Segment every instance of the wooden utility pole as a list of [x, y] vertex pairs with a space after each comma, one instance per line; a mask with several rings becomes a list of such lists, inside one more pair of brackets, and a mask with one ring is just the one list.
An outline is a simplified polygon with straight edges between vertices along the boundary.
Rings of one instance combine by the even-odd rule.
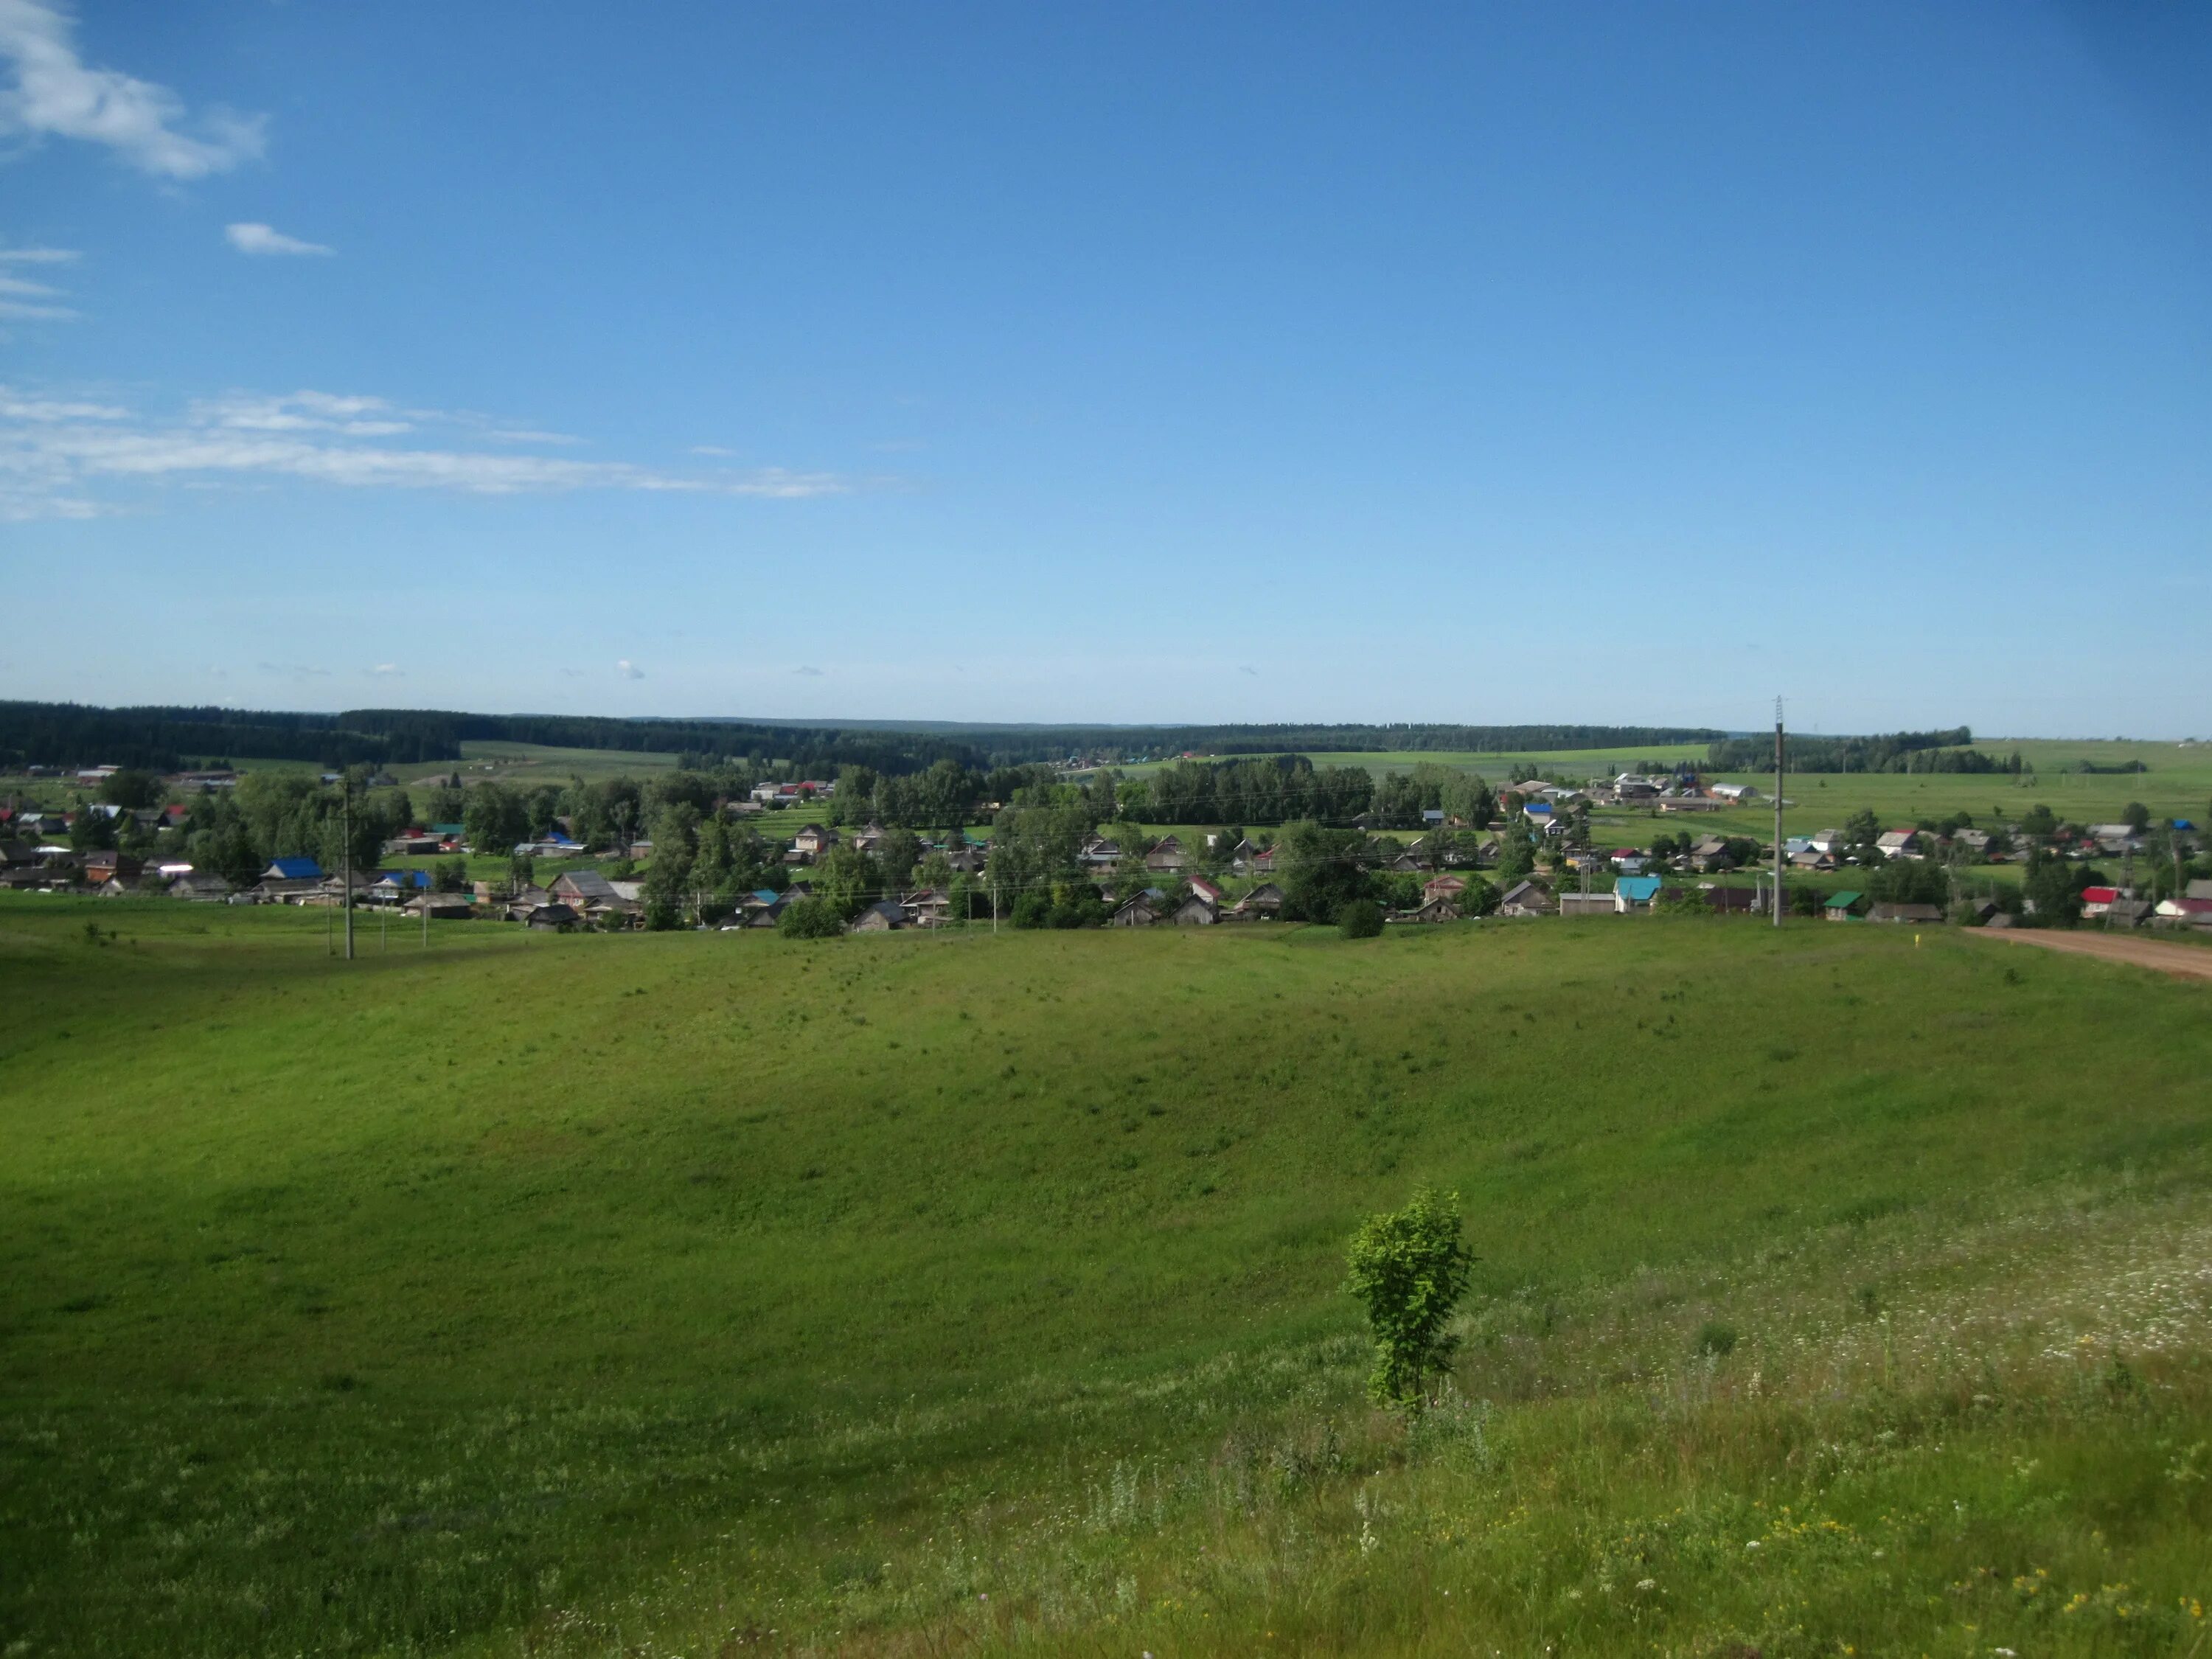
[[342, 811], [342, 890], [340, 901], [344, 911], [344, 958], [349, 961], [355, 960], [354, 918], [351, 901], [350, 780], [341, 774]]
[[1782, 926], [1784, 868], [1784, 857], [1783, 787], [1784, 770], [1784, 736], [1782, 698], [1778, 696], [1776, 702], [1774, 809], [1774, 882], [1772, 900], [1773, 926], [1778, 928]]

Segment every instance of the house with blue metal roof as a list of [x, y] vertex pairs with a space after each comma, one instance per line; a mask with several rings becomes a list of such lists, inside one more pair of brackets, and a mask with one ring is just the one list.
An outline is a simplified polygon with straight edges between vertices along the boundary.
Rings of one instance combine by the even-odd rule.
[[302, 856], [276, 858], [263, 872], [263, 880], [300, 881], [320, 880], [324, 873], [315, 860]]
[[1624, 876], [1616, 881], [1613, 889], [1614, 907], [1617, 912], [1626, 913], [1649, 908], [1659, 892], [1662, 884], [1660, 878], [1650, 876]]

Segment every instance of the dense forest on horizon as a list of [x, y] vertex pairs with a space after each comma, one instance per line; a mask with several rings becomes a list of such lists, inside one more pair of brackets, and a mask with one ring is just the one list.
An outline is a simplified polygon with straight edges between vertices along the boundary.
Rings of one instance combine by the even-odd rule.
[[464, 742], [507, 742], [616, 751], [667, 751], [700, 759], [786, 760], [805, 769], [856, 764], [890, 773], [917, 772], [944, 758], [977, 769], [1080, 757], [1115, 762], [1169, 758], [1188, 752], [1228, 756], [1267, 756], [1293, 751], [1507, 753], [1531, 750], [1630, 748], [1724, 740], [1727, 734], [1711, 728], [1559, 724], [1038, 726], [908, 722], [871, 725], [378, 709], [312, 713], [155, 705], [111, 708], [82, 704], [0, 701], [0, 766], [108, 764], [165, 771], [216, 760], [305, 760], [335, 766], [364, 763], [405, 765], [459, 759]]

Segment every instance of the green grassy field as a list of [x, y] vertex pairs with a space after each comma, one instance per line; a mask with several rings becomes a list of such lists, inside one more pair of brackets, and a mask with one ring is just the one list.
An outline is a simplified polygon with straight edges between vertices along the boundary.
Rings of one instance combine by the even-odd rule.
[[[2212, 1311], [2201, 1267], [2212, 1237], [2212, 1030], [2206, 988], [1950, 933], [1694, 921], [1429, 928], [1358, 944], [1302, 928], [854, 938], [807, 946], [753, 933], [548, 937], [469, 922], [348, 966], [325, 957], [323, 918], [149, 902], [0, 899], [0, 1650], [28, 1654], [1446, 1653], [2186, 1653], [2212, 1589]], [[1458, 1188], [1480, 1261], [1455, 1403], [1412, 1433], [1362, 1404], [1359, 1324], [1339, 1287], [1345, 1234], [1425, 1178]]]

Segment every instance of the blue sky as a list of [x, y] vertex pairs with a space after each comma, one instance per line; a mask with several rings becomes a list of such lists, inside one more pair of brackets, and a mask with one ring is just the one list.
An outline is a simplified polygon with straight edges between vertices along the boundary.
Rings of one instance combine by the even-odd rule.
[[2212, 732], [2203, 619], [2212, 603], [2212, 10], [2094, 5], [1241, 6], [365, 7], [325, 0], [0, 0], [0, 572], [11, 595], [0, 696], [321, 708], [389, 704], [638, 714], [1054, 720], [1583, 720], [1757, 725], [1781, 691], [1801, 726], [1835, 731], [1969, 721], [1993, 735]]

